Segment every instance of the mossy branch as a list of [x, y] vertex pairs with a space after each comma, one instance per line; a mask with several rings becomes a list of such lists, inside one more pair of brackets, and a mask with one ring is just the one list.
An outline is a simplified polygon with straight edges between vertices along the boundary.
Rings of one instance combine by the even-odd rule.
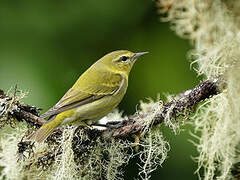
[[[163, 122], [168, 125], [174, 124], [180, 116], [184, 117], [188, 117], [189, 113], [194, 111], [199, 102], [208, 98], [218, 93], [218, 85], [217, 81], [203, 81], [193, 89], [182, 92], [172, 100], [164, 104], [160, 101], [154, 103], [150, 103], [150, 108], [144, 108], [140, 111], [121, 120], [120, 122], [121, 126], [114, 128], [107, 128], [104, 130], [93, 129], [85, 127], [83, 128], [66, 127], [57, 129], [51, 134], [43, 145], [39, 144], [35, 144], [28, 141], [24, 141], [24, 137], [26, 136], [26, 132], [19, 136], [23, 139], [17, 141], [17, 153], [23, 160], [25, 165], [30, 171], [36, 167], [41, 167], [45, 172], [50, 170], [53, 164], [60, 162], [57, 172], [58, 176], [60, 171], [67, 176], [73, 175], [67, 171], [80, 170], [78, 174], [82, 177], [88, 177], [92, 176], [95, 178], [101, 174], [105, 177], [116, 177], [117, 174], [122, 174], [119, 170], [121, 164], [127, 163], [132, 156], [139, 155], [142, 163], [145, 163], [140, 168], [139, 176], [143, 179], [150, 177], [150, 173], [159, 165], [163, 163], [167, 156], [167, 151], [169, 151], [169, 144], [163, 138], [161, 131], [155, 131], [152, 129]], [[16, 88], [14, 94], [9, 96], [0, 91], [0, 101], [1, 115], [6, 119], [2, 119], [3, 125], [7, 123], [18, 122], [25, 120], [30, 127], [34, 124], [41, 127], [47, 121], [39, 117], [39, 113], [40, 109], [20, 102], [16, 95]], [[67, 170], [62, 167], [60, 163], [70, 163], [76, 167]], [[141, 151], [136, 153], [130, 153], [132, 146], [140, 146]], [[141, 140], [133, 142], [129, 141], [135, 134]], [[90, 159], [97, 159], [102, 163], [96, 165], [95, 161], [88, 163]], [[106, 125], [113, 125], [116, 121], [111, 121]], [[73, 158], [66, 159], [66, 153]], [[44, 150], [40, 146], [49, 146]], [[107, 151], [107, 159], [103, 158]], [[88, 166], [96, 168], [90, 170]], [[33, 131], [32, 127], [27, 130]], [[103, 168], [108, 166], [108, 170]], [[82, 166], [79, 170], [78, 165]], [[37, 149], [33, 147], [37, 145]], [[25, 161], [26, 157], [29, 160]], [[120, 124], [114, 124], [118, 126]]]
[[[191, 90], [188, 90], [180, 94], [178, 98], [171, 101], [163, 105], [162, 109], [163, 110], [158, 113], [155, 116], [152, 123], [153, 125], [157, 125], [161, 123], [167, 118], [174, 119], [176, 120], [179, 116], [184, 115], [186, 110], [194, 109], [199, 102], [208, 98], [213, 95], [216, 95], [218, 91], [216, 81], [204, 81]], [[113, 134], [114, 137], [126, 137], [130, 135], [136, 134], [140, 132], [144, 129], [145, 129], [146, 125], [141, 119], [142, 119], [149, 114], [143, 114], [141, 115], [137, 114], [135, 115], [127, 117], [129, 118], [125, 122], [124, 126], [121, 127], [116, 129]]]
[[[213, 95], [216, 95], [218, 91], [217, 88], [217, 81], [208, 81], [201, 82], [201, 83], [191, 90], [188, 90], [182, 93], [175, 99], [165, 104], [164, 103], [160, 112], [156, 113], [151, 124], [155, 126], [163, 122], [167, 118], [173, 119], [177, 120], [178, 117], [184, 115], [186, 111], [194, 109], [199, 102], [208, 98]], [[121, 126], [115, 129], [107, 129], [103, 131], [104, 136], [110, 136], [118, 138], [122, 138], [132, 136], [130, 135], [138, 134], [146, 128], [147, 124], [143, 121], [144, 117], [148, 116], [150, 112], [143, 114], [136, 114], [128, 116], [123, 122]], [[27, 122], [34, 123], [38, 125], [42, 125], [47, 122], [45, 119], [41, 118], [37, 115], [38, 108], [31, 106], [22, 104], [19, 102], [15, 102], [18, 108], [15, 108], [12, 113], [12, 116], [19, 120], [23, 119]], [[7, 98], [7, 96], [1, 90], [0, 98]]]

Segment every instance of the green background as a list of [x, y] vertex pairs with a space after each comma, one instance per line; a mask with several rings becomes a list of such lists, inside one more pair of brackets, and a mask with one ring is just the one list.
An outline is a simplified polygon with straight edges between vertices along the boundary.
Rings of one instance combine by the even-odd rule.
[[[133, 114], [139, 101], [150, 97], [156, 99], [157, 94], [164, 95], [165, 93], [174, 94], [193, 87], [197, 84], [199, 80], [194, 72], [190, 68], [190, 63], [185, 56], [190, 48], [187, 40], [181, 39], [170, 30], [168, 23], [161, 23], [154, 1], [148, 0], [104, 0], [98, 1], [94, 0], [82, 1], [65, 0], [37, 1], [14, 1], [0, 0], [0, 88], [6, 91], [17, 84], [19, 88], [29, 92], [28, 96], [24, 101], [32, 105], [42, 107], [44, 111], [54, 105], [58, 100], [87, 68], [100, 57], [113, 50], [126, 49], [136, 52], [143, 51], [149, 51], [150, 53], [139, 59], [131, 72], [128, 91], [119, 108], [127, 114]], [[171, 146], [171, 151], [168, 158], [164, 163], [162, 168], [158, 168], [152, 175], [152, 179], [197, 179], [197, 175], [193, 173], [197, 167], [191, 157], [197, 155], [195, 147], [187, 140], [191, 138], [189, 131], [193, 129], [189, 126], [185, 126], [183, 131], [177, 136], [167, 128], [161, 128]], [[137, 162], [133, 160], [126, 168], [125, 179], [133, 179], [137, 174]]]

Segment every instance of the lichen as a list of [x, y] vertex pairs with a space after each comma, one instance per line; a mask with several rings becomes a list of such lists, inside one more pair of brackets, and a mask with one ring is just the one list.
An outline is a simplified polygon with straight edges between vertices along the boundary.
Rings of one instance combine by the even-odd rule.
[[192, 64], [196, 65], [194, 70], [200, 75], [204, 75], [208, 79], [218, 79], [218, 84], [219, 88], [222, 92], [218, 95], [210, 99], [203, 105], [199, 107], [197, 112], [193, 118], [193, 124], [197, 131], [201, 131], [201, 135], [198, 139], [197, 148], [200, 154], [197, 159], [199, 167], [198, 171], [203, 168], [204, 172], [198, 177], [206, 180], [219, 179], [232, 179], [230, 172], [233, 165], [239, 156], [239, 152], [238, 148], [240, 143], [240, 133], [239, 129], [240, 125], [240, 84], [239, 86], [240, 78], [239, 72], [240, 68], [240, 29], [239, 13], [240, 1], [197, 0], [181, 1], [167, 0], [159, 1], [159, 5], [161, 13], [165, 13], [165, 17], [162, 20], [171, 22], [171, 28], [181, 37], [189, 39], [194, 48], [189, 52], [188, 57], [192, 60]]
[[63, 132], [62, 138], [61, 139], [59, 148], [61, 148], [62, 153], [56, 157], [54, 164], [54, 167], [51, 173], [48, 177], [50, 179], [62, 180], [67, 179], [77, 179], [77, 166], [74, 161], [74, 153], [72, 149], [72, 141], [74, 133], [75, 128], [73, 127], [66, 127]]
[[151, 172], [152, 172], [158, 168], [156, 167], [162, 166], [163, 162], [166, 160], [168, 151], [170, 150], [170, 146], [168, 142], [164, 140], [163, 136], [160, 130], [156, 129], [151, 131], [140, 141], [138, 145], [140, 146], [141, 150], [139, 153], [140, 163], [138, 163], [139, 167], [140, 170], [139, 175], [141, 179], [150, 179], [151, 177]]
[[8, 124], [12, 125], [16, 124], [16, 119], [13, 117], [12, 116], [14, 111], [18, 111], [18, 107], [17, 105], [25, 96], [26, 98], [27, 93], [17, 89], [17, 86], [14, 87], [16, 88], [11, 88], [7, 93], [6, 95], [0, 95], [0, 128]]
[[0, 133], [0, 146], [1, 150], [0, 157], [0, 165], [3, 169], [0, 174], [0, 178], [2, 179], [6, 178], [7, 179], [12, 179], [14, 180], [19, 179], [23, 179], [24, 175], [22, 172], [23, 168], [18, 162], [17, 148], [17, 144], [21, 139], [24, 134], [24, 132], [26, 129], [26, 124], [25, 126], [22, 124], [17, 125], [14, 129], [8, 125], [1, 129]]

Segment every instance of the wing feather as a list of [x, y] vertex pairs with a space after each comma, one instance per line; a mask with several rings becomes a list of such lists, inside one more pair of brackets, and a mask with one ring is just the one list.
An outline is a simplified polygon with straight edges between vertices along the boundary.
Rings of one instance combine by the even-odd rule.
[[[120, 90], [118, 89], [122, 88], [122, 86], [124, 79], [120, 74], [114, 74], [111, 72], [105, 72], [95, 73], [95, 77], [91, 77], [85, 75], [86, 71], [77, 81], [73, 86], [72, 88], [68, 90], [66, 94], [59, 100], [59, 102], [46, 112], [40, 116], [44, 118], [49, 116], [51, 117], [56, 115], [67, 110], [75, 108], [102, 98], [105, 96], [111, 95]], [[99, 82], [103, 82], [100, 85]]]

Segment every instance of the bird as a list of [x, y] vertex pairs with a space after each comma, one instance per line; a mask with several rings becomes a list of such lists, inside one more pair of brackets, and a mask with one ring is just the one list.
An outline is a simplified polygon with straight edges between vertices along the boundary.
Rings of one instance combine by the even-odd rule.
[[39, 117], [48, 118], [48, 121], [44, 124], [36, 131], [29, 136], [28, 135], [28, 140], [34, 141], [40, 143], [44, 141], [56, 128], [67, 124], [81, 126], [90, 126], [105, 116], [118, 106], [125, 94], [128, 86], [128, 78], [131, 70], [138, 57], [139, 57], [149, 52], [140, 52], [136, 53], [126, 50], [117, 50], [107, 54], [98, 60], [81, 75], [75, 83], [55, 105]]

